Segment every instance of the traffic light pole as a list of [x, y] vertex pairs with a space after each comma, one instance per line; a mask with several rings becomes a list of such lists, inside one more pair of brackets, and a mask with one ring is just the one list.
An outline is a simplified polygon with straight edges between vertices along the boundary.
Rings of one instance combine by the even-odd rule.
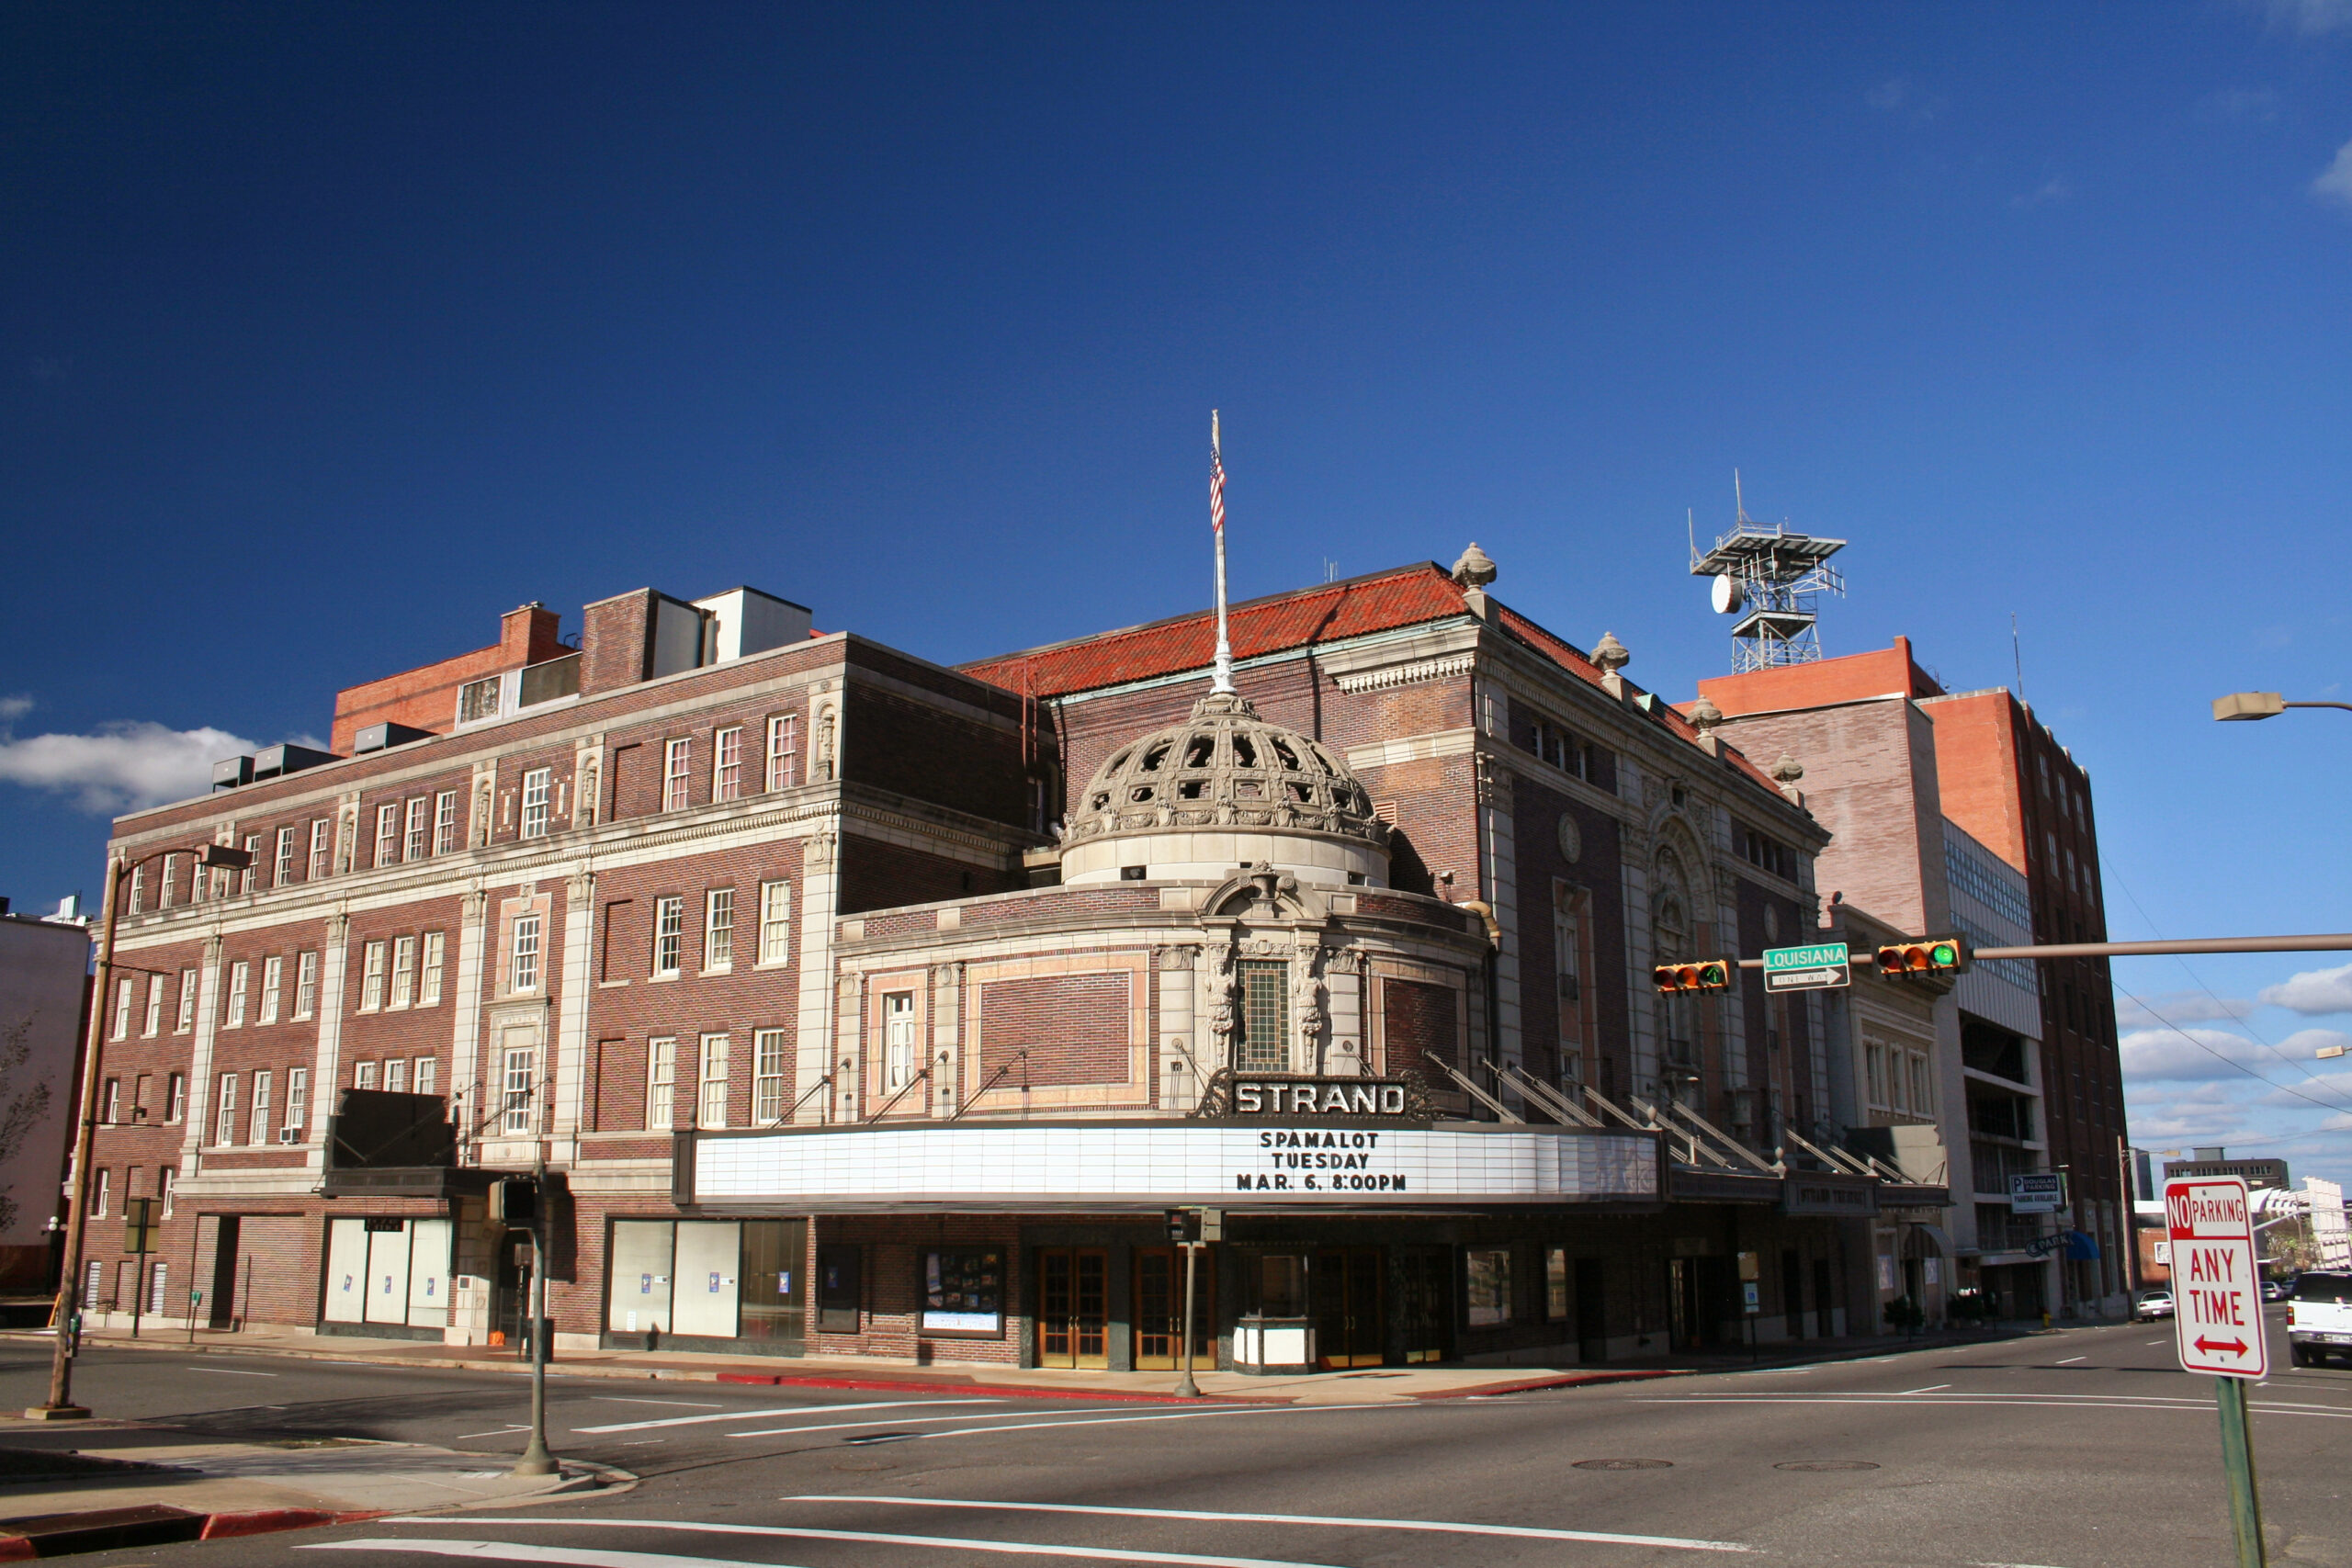
[[[2141, 942], [2059, 943], [1968, 949], [1969, 960], [2189, 954], [2352, 951], [2352, 933], [2212, 938]], [[1763, 958], [1736, 959], [1737, 966], [1746, 970], [1763, 968]], [[1870, 967], [1872, 961], [1868, 954], [1856, 954], [1848, 961], [1854, 967]]]
[[544, 1476], [556, 1473], [560, 1468], [546, 1442], [546, 1376], [548, 1325], [546, 1314], [546, 1166], [543, 1145], [534, 1157], [532, 1221], [533, 1274], [528, 1309], [531, 1314], [530, 1434], [526, 1447], [510, 1473], [518, 1476]]

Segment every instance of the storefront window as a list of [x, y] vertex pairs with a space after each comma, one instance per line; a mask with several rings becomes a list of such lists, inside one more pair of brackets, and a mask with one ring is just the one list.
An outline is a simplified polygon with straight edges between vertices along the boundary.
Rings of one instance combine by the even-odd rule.
[[1293, 1254], [1268, 1254], [1258, 1257], [1256, 1267], [1244, 1277], [1250, 1287], [1246, 1311], [1268, 1317], [1295, 1317], [1306, 1313], [1306, 1258]]
[[1505, 1248], [1471, 1248], [1465, 1252], [1468, 1311], [1468, 1324], [1472, 1328], [1498, 1326], [1509, 1324], [1512, 1319], [1510, 1253]]
[[922, 1287], [924, 1294], [920, 1327], [925, 1332], [999, 1334], [1002, 1327], [1003, 1254], [998, 1250], [931, 1248], [922, 1254]]
[[1545, 1279], [1545, 1314], [1548, 1321], [1564, 1323], [1570, 1315], [1570, 1272], [1566, 1247], [1552, 1247], [1547, 1250]]

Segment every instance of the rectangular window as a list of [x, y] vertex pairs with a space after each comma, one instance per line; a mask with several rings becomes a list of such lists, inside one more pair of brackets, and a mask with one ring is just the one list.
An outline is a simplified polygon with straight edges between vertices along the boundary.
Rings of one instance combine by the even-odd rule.
[[218, 1112], [216, 1120], [215, 1144], [221, 1146], [233, 1146], [237, 1124], [238, 1102], [238, 1076], [232, 1072], [220, 1076], [217, 1087]]
[[711, 889], [707, 896], [706, 944], [704, 958], [705, 973], [731, 969], [734, 915], [734, 888]]
[[276, 852], [273, 877], [273, 886], [285, 886], [293, 883], [296, 854], [296, 829], [290, 825], [281, 827], [277, 830]]
[[437, 1057], [420, 1057], [413, 1062], [413, 1092], [427, 1095], [437, 1093]]
[[452, 852], [457, 846], [457, 811], [458, 791], [441, 791], [435, 795], [433, 853], [437, 856]]
[[363, 976], [357, 1010], [368, 1012], [379, 1010], [383, 1005], [386, 971], [387, 943], [381, 940], [366, 942], [363, 952]]
[[1244, 961], [1239, 964], [1242, 991], [1242, 1035], [1237, 1056], [1240, 1066], [1248, 1070], [1280, 1071], [1286, 1069], [1289, 1059], [1287, 1034], [1287, 964], [1281, 961]]
[[99, 1115], [99, 1121], [105, 1124], [115, 1124], [120, 1120], [120, 1082], [119, 1078], [107, 1078], [103, 1084]]
[[653, 1038], [649, 1041], [648, 1071], [645, 1123], [648, 1130], [665, 1130], [673, 1125], [674, 1093], [675, 1041], [672, 1038]]
[[132, 913], [141, 912], [143, 908], [145, 867], [143, 863], [133, 867], [129, 892], [129, 910]]
[[504, 1103], [503, 1130], [510, 1135], [526, 1134], [532, 1131], [533, 1111], [536, 1100], [536, 1050], [530, 1047], [513, 1047], [504, 1052]]
[[762, 964], [783, 963], [788, 956], [792, 887], [788, 881], [774, 881], [761, 884], [760, 943], [758, 962]]
[[169, 1074], [167, 1081], [167, 1111], [165, 1119], [168, 1123], [176, 1124], [182, 1122], [186, 1113], [187, 1078], [183, 1073]]
[[396, 1093], [407, 1093], [407, 1063], [405, 1059], [392, 1058], [383, 1063], [383, 1088], [386, 1092]]
[[151, 1315], [160, 1315], [164, 1312], [167, 1299], [167, 1262], [159, 1260], [150, 1265], [150, 1292], [147, 1311]]
[[392, 940], [390, 989], [389, 1006], [392, 1010], [402, 1010], [411, 1006], [414, 978], [415, 938], [404, 935]]
[[240, 895], [250, 895], [254, 891], [256, 880], [256, 867], [262, 860], [262, 840], [259, 835], [247, 835], [243, 840], [243, 847], [248, 864], [238, 874]]
[[683, 939], [683, 897], [672, 896], [657, 899], [654, 943], [652, 954], [652, 974], [675, 976], [681, 969]]
[[126, 976], [118, 981], [115, 1012], [110, 1037], [115, 1040], [124, 1040], [129, 1035], [133, 1001], [133, 981]]
[[410, 863], [424, 858], [427, 848], [427, 822], [428, 802], [424, 796], [410, 798], [405, 804], [402, 858]]
[[503, 677], [494, 675], [465, 684], [459, 691], [457, 721], [461, 724], [495, 717], [501, 710], [501, 691]]
[[168, 1218], [174, 1214], [174, 1190], [176, 1172], [175, 1168], [168, 1165], [159, 1168], [157, 1177], [157, 1195], [159, 1199], [163, 1216]]
[[[110, 1171], [106, 1168], [98, 1168], [96, 1172], [96, 1181], [94, 1198], [94, 1210], [96, 1217], [104, 1218], [110, 1213]], [[91, 1264], [94, 1295], [100, 1265], [95, 1259]]]
[[157, 975], [149, 976], [142, 1032], [146, 1037], [153, 1037], [161, 1032], [165, 981], [164, 976]]
[[690, 796], [690, 740], [685, 739], [669, 740], [665, 746], [665, 763], [663, 809], [674, 811], [686, 808]]
[[777, 1123], [786, 1113], [786, 1032], [779, 1028], [755, 1031], [754, 1094], [753, 1124], [767, 1125]]
[[377, 867], [384, 867], [397, 863], [399, 844], [399, 806], [394, 803], [379, 806], [374, 863]]
[[549, 829], [552, 769], [544, 767], [527, 771], [523, 776], [520, 837], [526, 840], [544, 838]]
[[294, 1132], [298, 1142], [307, 1122], [307, 1098], [309, 1068], [296, 1067], [288, 1070], [284, 1125], [287, 1130]]
[[193, 968], [181, 971], [175, 1033], [186, 1033], [193, 1031], [198, 993], [198, 972]]
[[311, 881], [322, 880], [329, 874], [329, 857], [331, 846], [331, 818], [319, 818], [312, 821], [310, 827], [309, 854], [306, 879]]
[[[101, 1259], [92, 1258], [87, 1262], [85, 1285], [81, 1303], [86, 1308], [96, 1308], [100, 1301], [100, 1292], [104, 1265]], [[98, 1174], [103, 1183], [105, 1173], [102, 1168]]]
[[148, 1119], [148, 1113], [152, 1108], [153, 1076], [148, 1074], [139, 1074], [135, 1079], [132, 1102], [132, 1114], [134, 1124], [143, 1124]]
[[1464, 1252], [1467, 1289], [1468, 1325], [1474, 1328], [1501, 1326], [1512, 1322], [1511, 1253], [1506, 1248], [1468, 1248]]
[[784, 715], [770, 717], [767, 728], [766, 789], [772, 791], [792, 787], [797, 782], [797, 715]]
[[263, 964], [263, 975], [257, 1022], [264, 1025], [278, 1022], [283, 975], [283, 957], [274, 955], [265, 958]]
[[173, 908], [177, 856], [166, 853], [162, 859], [158, 890], [158, 908]]
[[442, 997], [445, 948], [445, 933], [436, 931], [423, 933], [423, 957], [419, 984], [418, 1007], [436, 1006]]
[[714, 802], [740, 799], [742, 792], [741, 727], [730, 727], [716, 732], [712, 797]]
[[230, 1028], [241, 1027], [245, 1023], [247, 991], [250, 976], [250, 964], [245, 961], [237, 961], [231, 965], [227, 1013], [223, 1027]]
[[251, 1112], [249, 1142], [258, 1145], [269, 1143], [274, 1130], [271, 1122], [273, 1082], [273, 1074], [268, 1071], [256, 1071], [253, 1076], [253, 1097]]
[[696, 1126], [704, 1128], [722, 1128], [727, 1125], [729, 1077], [729, 1036], [723, 1034], [705, 1034], [700, 1041], [700, 1065]]
[[1874, 1108], [1887, 1104], [1885, 1089], [1884, 1047], [1876, 1043], [1867, 1043], [1865, 1046], [1867, 1089], [1870, 1102]]
[[296, 989], [292, 1017], [297, 1021], [307, 1021], [313, 1017], [316, 1008], [319, 970], [319, 953], [313, 950], [298, 954]]
[[1912, 1106], [1915, 1113], [1925, 1118], [1934, 1115], [1934, 1100], [1928, 1057], [1923, 1055], [1916, 1055], [1912, 1056], [1913, 1077]]
[[887, 993], [883, 998], [884, 1035], [884, 1092], [894, 1093], [908, 1087], [917, 1070], [918, 1047], [915, 998], [912, 992]]
[[992, 1249], [926, 1248], [921, 1253], [922, 1303], [919, 1325], [922, 1331], [958, 1334], [1001, 1334], [1005, 1280], [1004, 1253]]
[[519, 993], [537, 990], [540, 980], [540, 917], [535, 913], [517, 917], [514, 925], [510, 973], [513, 991]]
[[355, 1069], [354, 1088], [372, 1090], [378, 1089], [379, 1081], [379, 1063], [371, 1061], [356, 1063]]

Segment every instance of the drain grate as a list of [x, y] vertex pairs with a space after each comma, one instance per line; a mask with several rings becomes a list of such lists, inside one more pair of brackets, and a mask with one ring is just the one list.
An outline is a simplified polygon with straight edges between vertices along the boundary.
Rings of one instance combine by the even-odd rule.
[[1777, 1463], [1772, 1467], [1777, 1470], [1793, 1472], [1832, 1472], [1873, 1471], [1882, 1467], [1877, 1462], [1855, 1460], [1826, 1460], [1820, 1461], [1789, 1461]]
[[1652, 1459], [1627, 1458], [1623, 1459], [1602, 1459], [1574, 1461], [1573, 1467], [1585, 1470], [1604, 1471], [1631, 1471], [1672, 1468], [1672, 1461]]

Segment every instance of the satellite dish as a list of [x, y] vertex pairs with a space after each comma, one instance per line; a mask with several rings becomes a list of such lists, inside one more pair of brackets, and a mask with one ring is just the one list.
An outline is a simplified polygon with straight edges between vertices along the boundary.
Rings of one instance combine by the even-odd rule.
[[1720, 615], [1736, 613], [1743, 606], [1744, 597], [1739, 580], [1728, 573], [1716, 575], [1712, 583], [1711, 598], [1713, 610]]

